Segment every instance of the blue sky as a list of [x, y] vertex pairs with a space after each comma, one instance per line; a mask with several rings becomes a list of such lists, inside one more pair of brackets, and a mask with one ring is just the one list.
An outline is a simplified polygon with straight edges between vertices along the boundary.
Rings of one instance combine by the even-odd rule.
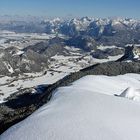
[[32, 15], [41, 16], [39, 15], [46, 16], [53, 16], [51, 17], [58, 16], [62, 17], [69, 16], [81, 16], [100, 17], [116, 17], [114, 16], [121, 17], [125, 17], [140, 18], [140, 0], [0, 0], [0, 15]]

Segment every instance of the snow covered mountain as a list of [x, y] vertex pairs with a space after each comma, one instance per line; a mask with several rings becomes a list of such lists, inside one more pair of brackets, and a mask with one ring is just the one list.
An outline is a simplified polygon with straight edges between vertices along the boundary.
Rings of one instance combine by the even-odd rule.
[[[54, 19], [41, 20], [39, 19], [32, 22], [20, 21], [2, 22], [0, 25], [0, 134], [10, 126], [23, 119], [34, 112], [37, 108], [45, 103], [49, 100], [53, 90], [60, 86], [66, 86], [75, 80], [89, 74], [96, 75], [110, 75], [110, 76], [128, 73], [139, 73], [140, 67], [140, 48], [139, 50], [140, 42], [139, 36], [140, 32], [140, 21], [131, 19], [124, 19], [120, 18], [110, 19], [109, 18], [103, 19], [97, 19], [87, 17], [77, 18], [66, 20], [58, 18]], [[139, 89], [136, 87], [132, 87], [128, 85], [121, 90], [117, 95], [114, 91], [113, 94], [117, 100], [121, 97], [125, 97], [132, 100], [139, 100]], [[98, 80], [93, 82], [98, 83]]]
[[[39, 109], [29, 117], [23, 121], [12, 127], [0, 136], [0, 140], [35, 140], [33, 139], [42, 140], [47, 140], [45, 139], [54, 140], [92, 140], [90, 139], [99, 140], [122, 140], [133, 140], [131, 139], [139, 140], [140, 138], [139, 128], [140, 124], [140, 103], [129, 100], [121, 97], [127, 97], [128, 94], [134, 97], [139, 101], [138, 98], [140, 99], [140, 91], [139, 87], [140, 83], [140, 74], [127, 74], [125, 75], [115, 76], [111, 77], [105, 76], [94, 76], [92, 75], [84, 77], [77, 81], [76, 81], [69, 86], [60, 88], [55, 91], [52, 98], [50, 102]], [[135, 90], [127, 90], [128, 87], [135, 89]], [[134, 91], [137, 90], [137, 95]], [[113, 95], [120, 95], [120, 97]], [[128, 99], [133, 99], [132, 97]]]
[[106, 45], [108, 44], [111, 45], [118, 45], [122, 46], [128, 44], [136, 43], [140, 43], [139, 39], [140, 27], [140, 21], [128, 18], [105, 18], [103, 19], [99, 18], [95, 18], [84, 17], [80, 18], [76, 18], [68, 20], [58, 18], [52, 19], [39, 20], [36, 22], [17, 21], [13, 21], [8, 23], [1, 23], [0, 28], [2, 30], [7, 30], [16, 32], [21, 33], [39, 33], [58, 34], [62, 34], [68, 36], [74, 36], [83, 35], [93, 37], [97, 41]]
[[138, 20], [131, 19], [125, 18], [124, 19], [120, 18], [116, 18], [112, 19], [108, 18], [102, 19], [98, 19], [86, 17], [82, 17], [84, 18], [75, 18], [67, 21], [63, 20], [54, 20], [46, 22], [42, 22], [45, 23], [42, 25], [46, 26], [46, 32], [49, 33], [63, 34], [68, 36], [72, 36], [83, 35], [90, 36], [102, 43], [106, 45], [108, 44], [110, 45], [114, 45], [114, 44], [122, 46], [126, 44], [133, 43], [139, 43], [139, 36], [138, 38], [140, 31], [140, 21]]

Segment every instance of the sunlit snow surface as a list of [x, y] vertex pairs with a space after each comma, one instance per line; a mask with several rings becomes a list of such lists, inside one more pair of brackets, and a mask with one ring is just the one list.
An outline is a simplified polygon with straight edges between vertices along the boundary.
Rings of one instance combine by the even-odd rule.
[[0, 140], [140, 140], [140, 102], [136, 102], [122, 97], [114, 96], [114, 94], [119, 95], [125, 91], [129, 87], [130, 87], [136, 90], [140, 90], [140, 75], [136, 74], [125, 74], [127, 75], [113, 76], [115, 77], [101, 76], [92, 76], [94, 75], [84, 77], [67, 87], [62, 87], [55, 91], [53, 96], [50, 102], [42, 107], [25, 120], [10, 128], [10, 129], [0, 136]]

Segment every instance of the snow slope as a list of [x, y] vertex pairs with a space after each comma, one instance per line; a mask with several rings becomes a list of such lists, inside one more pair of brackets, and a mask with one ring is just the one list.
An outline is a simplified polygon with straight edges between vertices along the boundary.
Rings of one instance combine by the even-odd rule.
[[114, 77], [102, 76], [86, 76], [75, 82], [71, 85], [67, 87], [62, 87], [56, 90], [50, 102], [39, 109], [29, 117], [23, 121], [12, 127], [0, 136], [0, 140], [139, 140], [140, 138], [140, 129], [139, 131], [140, 123], [140, 103], [136, 102], [120, 97], [114, 96], [115, 93], [119, 95], [129, 87], [136, 89], [138, 89], [140, 84], [140, 75], [136, 74], [127, 74]]

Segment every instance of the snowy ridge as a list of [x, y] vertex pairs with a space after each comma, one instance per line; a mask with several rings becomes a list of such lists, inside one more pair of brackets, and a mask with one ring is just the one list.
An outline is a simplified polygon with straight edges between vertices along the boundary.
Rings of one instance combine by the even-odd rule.
[[127, 100], [123, 98], [115, 97], [114, 94], [120, 95], [126, 88], [131, 87], [138, 89], [140, 84], [140, 74], [125, 74], [127, 75], [113, 76], [115, 77], [101, 76], [86, 76], [75, 82], [71, 85], [67, 87], [62, 87], [56, 90], [50, 102], [42, 107], [29, 117], [25, 120], [10, 128], [10, 129], [0, 136], [0, 140], [47, 140], [45, 139], [54, 140], [116, 140], [139, 140], [140, 138], [139, 128], [140, 124], [140, 103]]

